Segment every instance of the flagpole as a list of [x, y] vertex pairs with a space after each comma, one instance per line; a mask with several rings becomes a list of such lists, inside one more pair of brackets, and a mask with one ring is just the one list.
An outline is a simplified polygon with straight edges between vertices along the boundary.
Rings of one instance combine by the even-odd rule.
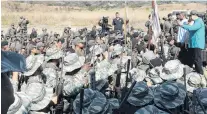
[[126, 1], [128, 0], [125, 0], [125, 13], [124, 26], [124, 32], [125, 44], [125, 48], [127, 44], [127, 40], [126, 36], [127, 30], [126, 29], [127, 27], [126, 26], [127, 14], [127, 10], [126, 5], [127, 7], [127, 2]]

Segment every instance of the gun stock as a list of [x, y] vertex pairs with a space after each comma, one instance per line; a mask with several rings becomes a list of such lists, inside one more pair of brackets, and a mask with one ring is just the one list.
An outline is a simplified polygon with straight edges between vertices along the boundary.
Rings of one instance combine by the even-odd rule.
[[[120, 84], [121, 74], [121, 69], [120, 67], [117, 71], [116, 81], [115, 86], [116, 88], [120, 88]], [[115, 97], [118, 98], [118, 96], [120, 93], [121, 92], [116, 89], [115, 90]]]
[[96, 82], [95, 75], [95, 71], [90, 71], [89, 76], [90, 74], [90, 87], [93, 91], [94, 90], [96, 89], [95, 82]]
[[[61, 64], [62, 62], [61, 70], [61, 74], [58, 78], [58, 74], [56, 77], [56, 82], [57, 80], [56, 85], [57, 83], [56, 87], [55, 92], [58, 98], [57, 103], [58, 104], [64, 103], [63, 102], [63, 85], [64, 81], [62, 77], [63, 75], [63, 69], [64, 55], [62, 58]], [[63, 106], [59, 107], [56, 106], [55, 109], [55, 114], [62, 114], [63, 112]]]

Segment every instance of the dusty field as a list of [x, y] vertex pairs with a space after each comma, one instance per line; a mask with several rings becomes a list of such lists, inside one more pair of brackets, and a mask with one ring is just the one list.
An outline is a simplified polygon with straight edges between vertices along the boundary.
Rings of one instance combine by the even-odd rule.
[[[30, 4], [21, 3], [7, 2], [3, 1], [1, 5], [2, 5], [2, 9], [1, 22], [2, 23], [1, 27], [4, 31], [8, 28], [11, 23], [15, 23], [16, 27], [20, 16], [23, 16], [29, 19], [30, 23], [28, 27], [29, 27], [29, 33], [33, 27], [37, 28], [39, 32], [41, 32], [41, 28], [45, 27], [49, 29], [49, 31], [56, 31], [60, 33], [62, 33], [63, 28], [66, 26], [71, 26], [75, 28], [84, 27], [82, 26], [90, 27], [93, 25], [97, 25], [98, 20], [104, 16], [109, 16], [110, 18], [110, 23], [112, 22], [111, 21], [114, 17], [115, 12], [120, 12], [121, 17], [124, 17], [125, 8], [116, 9], [102, 10], [102, 9], [91, 11], [85, 10], [87, 9], [72, 7], [74, 8], [68, 7], [48, 6], [44, 5]], [[145, 7], [137, 8], [127, 8], [128, 16], [131, 25], [132, 25], [136, 28], [140, 28], [145, 29], [144, 24], [145, 22], [148, 18], [148, 16], [151, 11], [151, 7], [149, 6], [143, 6]], [[192, 3], [190, 4], [166, 4], [160, 5], [158, 6], [159, 12], [160, 17], [166, 16], [169, 13], [173, 11], [171, 10], [188, 10], [186, 9], [192, 10], [196, 9], [200, 11], [204, 11], [207, 9], [205, 4], [202, 4]]]

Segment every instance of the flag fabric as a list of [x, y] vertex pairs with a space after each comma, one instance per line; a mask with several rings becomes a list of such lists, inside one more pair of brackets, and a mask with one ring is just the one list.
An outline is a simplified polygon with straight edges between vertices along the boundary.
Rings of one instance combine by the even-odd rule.
[[1, 52], [1, 73], [8, 72], [22, 72], [26, 71], [26, 63], [25, 58], [21, 55], [14, 52], [2, 51]]
[[155, 44], [156, 46], [157, 44], [159, 35], [161, 34], [161, 29], [159, 19], [158, 10], [156, 0], [152, 0], [152, 8], [153, 10], [151, 14], [151, 24], [152, 34], [152, 38], [151, 43]]

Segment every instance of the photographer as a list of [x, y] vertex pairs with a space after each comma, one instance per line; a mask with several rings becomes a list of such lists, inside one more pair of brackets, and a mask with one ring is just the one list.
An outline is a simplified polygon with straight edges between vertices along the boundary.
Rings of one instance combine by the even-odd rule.
[[100, 24], [98, 25], [102, 27], [102, 31], [100, 32], [104, 33], [107, 32], [108, 33], [110, 29], [111, 25], [108, 24], [108, 17], [103, 17], [99, 22], [98, 24]]

